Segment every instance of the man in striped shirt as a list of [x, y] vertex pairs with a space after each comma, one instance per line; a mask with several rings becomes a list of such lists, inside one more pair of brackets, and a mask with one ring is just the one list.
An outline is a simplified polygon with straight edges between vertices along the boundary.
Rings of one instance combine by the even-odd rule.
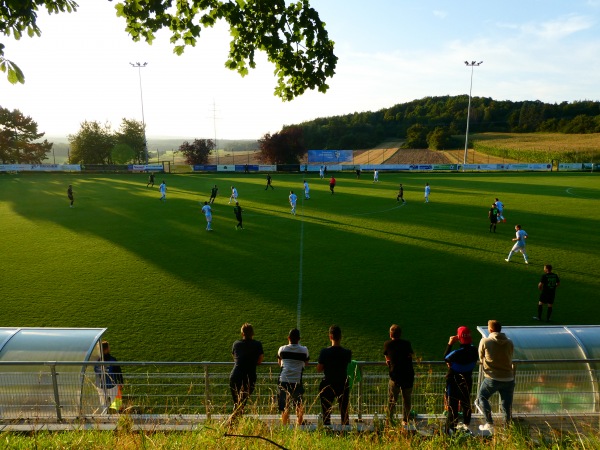
[[302, 376], [305, 365], [308, 364], [309, 358], [308, 348], [299, 344], [300, 336], [300, 331], [295, 328], [289, 331], [288, 340], [288, 345], [281, 346], [278, 351], [278, 362], [281, 368], [279, 379], [279, 390], [278, 403], [279, 409], [282, 414], [282, 424], [286, 426], [289, 422], [289, 412], [290, 404], [294, 404], [296, 408], [297, 420], [298, 425], [303, 424], [303, 414], [304, 412], [302, 395], [304, 392], [302, 381]]

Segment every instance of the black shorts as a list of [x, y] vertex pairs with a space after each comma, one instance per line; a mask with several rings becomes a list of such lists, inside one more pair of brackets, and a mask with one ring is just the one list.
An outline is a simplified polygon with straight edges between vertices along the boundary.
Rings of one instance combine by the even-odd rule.
[[550, 296], [546, 295], [547, 296], [540, 296], [539, 301], [540, 303], [545, 304], [550, 304], [550, 305], [554, 303], [555, 296], [554, 295]]
[[279, 411], [282, 412], [286, 410], [292, 404], [297, 407], [302, 404], [304, 389], [302, 383], [297, 383], [279, 382], [279, 388], [278, 403]]

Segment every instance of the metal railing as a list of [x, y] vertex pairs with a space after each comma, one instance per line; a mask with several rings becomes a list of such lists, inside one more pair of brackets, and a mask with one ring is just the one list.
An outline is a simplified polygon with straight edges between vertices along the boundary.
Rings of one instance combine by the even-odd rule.
[[[99, 380], [93, 366], [102, 366], [110, 363], [86, 362], [0, 362], [0, 421], [32, 420], [50, 422], [58, 422], [79, 419], [99, 420], [110, 415], [110, 403], [115, 399], [106, 399], [106, 392], [99, 388]], [[224, 417], [232, 412], [233, 402], [229, 387], [229, 374], [233, 363], [217, 362], [119, 362], [124, 376], [121, 412], [146, 417], [191, 417], [198, 421]], [[516, 386], [513, 409], [513, 415], [600, 415], [600, 409], [598, 360], [578, 360], [538, 361], [515, 361]], [[357, 420], [385, 414], [388, 401], [388, 370], [384, 362], [358, 362], [358, 375], [351, 388], [351, 415]], [[414, 413], [420, 417], [441, 418], [444, 412], [444, 399], [446, 366], [444, 362], [427, 361], [415, 363], [416, 376], [412, 399]], [[246, 413], [261, 416], [277, 415], [277, 385], [279, 369], [276, 363], [263, 363], [258, 369], [256, 388], [246, 408]], [[312, 363], [304, 372], [306, 417], [320, 414], [319, 385], [322, 375], [316, 373]], [[481, 373], [474, 373], [473, 400], [476, 394]], [[493, 410], [495, 414], [501, 414], [496, 395]]]

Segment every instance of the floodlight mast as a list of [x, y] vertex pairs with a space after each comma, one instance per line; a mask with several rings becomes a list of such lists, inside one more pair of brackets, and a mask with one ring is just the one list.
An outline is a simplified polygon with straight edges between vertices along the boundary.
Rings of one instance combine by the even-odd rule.
[[471, 74], [469, 96], [468, 104], [467, 121], [466, 129], [465, 144], [463, 165], [467, 164], [468, 158], [468, 142], [469, 130], [470, 114], [471, 100], [473, 79], [473, 75], [474, 67], [479, 66], [484, 62], [482, 61], [473, 61], [469, 62], [468, 60], [464, 62], [467, 67], [471, 67]]
[[142, 121], [144, 137], [144, 153], [145, 163], [148, 164], [148, 153], [146, 135], [145, 121], [144, 114], [143, 93], [142, 88], [141, 69], [147, 66], [147, 62], [142, 63], [138, 62], [129, 64], [133, 67], [138, 68], [139, 81], [140, 91], [141, 107], [142, 117]]

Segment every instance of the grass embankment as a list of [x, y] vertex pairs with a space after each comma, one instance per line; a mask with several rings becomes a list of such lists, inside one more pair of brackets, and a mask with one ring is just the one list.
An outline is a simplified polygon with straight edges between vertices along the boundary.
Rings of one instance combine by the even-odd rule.
[[244, 418], [236, 429], [228, 430], [217, 424], [209, 424], [192, 431], [182, 432], [130, 432], [125, 421], [124, 426], [116, 432], [89, 431], [48, 433], [40, 432], [29, 435], [6, 433], [2, 434], [2, 448], [21, 449], [41, 448], [48, 449], [85, 449], [92, 450], [109, 448], [123, 450], [151, 449], [176, 450], [206, 449], [215, 450], [268, 450], [276, 448], [311, 450], [394, 450], [400, 448], [427, 450], [452, 449], [486, 449], [505, 450], [538, 448], [559, 449], [585, 449], [600, 448], [600, 438], [597, 432], [568, 433], [543, 436], [529, 433], [529, 430], [515, 427], [508, 430], [500, 430], [492, 437], [480, 438], [463, 435], [449, 437], [439, 434], [428, 436], [409, 433], [396, 429], [386, 429], [376, 433], [363, 433], [351, 432], [340, 434], [324, 431], [307, 432], [292, 428], [269, 427], [258, 421]]

